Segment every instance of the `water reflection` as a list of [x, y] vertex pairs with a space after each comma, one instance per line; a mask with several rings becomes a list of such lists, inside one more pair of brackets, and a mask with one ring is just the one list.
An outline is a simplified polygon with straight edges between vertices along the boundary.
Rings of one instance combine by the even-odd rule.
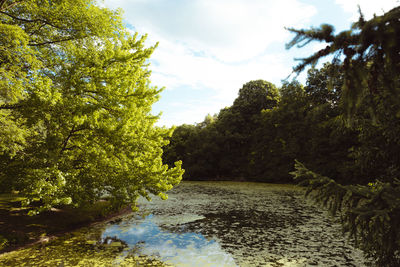
[[219, 243], [214, 240], [208, 240], [202, 235], [194, 232], [182, 233], [174, 233], [163, 230], [157, 223], [157, 217], [150, 215], [143, 219], [137, 218], [111, 225], [103, 232], [102, 237], [104, 240], [108, 237], [114, 237], [125, 242], [131, 248], [137, 250], [141, 255], [157, 256], [164, 262], [178, 266], [236, 266], [233, 256], [223, 251]]

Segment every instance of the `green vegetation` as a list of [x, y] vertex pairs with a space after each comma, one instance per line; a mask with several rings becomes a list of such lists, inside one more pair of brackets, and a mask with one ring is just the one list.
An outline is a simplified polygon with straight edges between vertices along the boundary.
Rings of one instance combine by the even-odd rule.
[[170, 266], [148, 256], [135, 256], [135, 248], [130, 249], [125, 242], [118, 240], [108, 240], [111, 242], [100, 242], [101, 238], [101, 229], [95, 232], [90, 233], [92, 239], [87, 239], [89, 234], [85, 228], [80, 231], [72, 234], [68, 234], [45, 245], [38, 245], [22, 250], [15, 251], [4, 255], [0, 258], [0, 265], [5, 266], [116, 266]]
[[[354, 160], [348, 151], [357, 144], [357, 129], [348, 129], [340, 116], [342, 108], [339, 100], [342, 77], [338, 72], [339, 66], [327, 63], [322, 69], [311, 69], [308, 74], [307, 85], [303, 86], [296, 81], [286, 82], [279, 89], [270, 83], [261, 80], [249, 82], [239, 91], [239, 95], [231, 107], [224, 108], [216, 115], [207, 117], [203, 122], [196, 125], [186, 125], [178, 126], [171, 138], [171, 142], [165, 149], [164, 159], [168, 164], [178, 160], [183, 160], [185, 171], [184, 179], [192, 180], [202, 179], [217, 180], [245, 180], [281, 183], [292, 182], [292, 178], [289, 173], [294, 170], [293, 163], [297, 159], [325, 175], [333, 176], [338, 181], [349, 183], [363, 178], [353, 165]], [[332, 83], [328, 81], [334, 79]], [[331, 84], [334, 88], [330, 89]]]
[[[294, 68], [294, 72], [300, 72], [311, 64], [305, 87], [296, 81], [286, 82], [277, 90], [275, 86], [265, 81], [253, 81], [244, 85], [233, 105], [222, 110], [214, 116], [207, 116], [204, 122], [194, 125], [184, 125], [177, 127], [164, 156], [167, 162], [182, 160], [186, 171], [184, 179], [212, 179], [248, 180], [279, 183], [292, 181], [291, 175], [308, 188], [308, 194], [327, 207], [331, 212], [341, 214], [344, 230], [356, 240], [356, 245], [376, 260], [377, 266], [400, 266], [400, 238], [398, 228], [400, 221], [400, 134], [400, 97], [400, 6], [382, 15], [365, 22], [362, 15], [350, 30], [334, 35], [332, 26], [326, 25], [308, 30], [288, 29], [296, 34], [295, 38], [288, 44], [288, 48], [298, 45], [303, 46], [312, 41], [319, 41], [327, 43], [325, 48], [304, 59]], [[332, 63], [325, 63], [319, 70], [315, 67], [318, 60], [329, 55], [333, 56]], [[293, 162], [297, 160], [295, 168]]]
[[180, 181], [182, 172], [178, 161], [173, 169], [161, 163], [162, 147], [168, 143], [166, 139], [173, 130], [153, 126], [158, 117], [150, 114], [152, 104], [157, 101], [160, 89], [150, 86], [148, 59], [156, 46], [145, 48], [144, 43], [146, 36], [132, 35], [123, 25], [121, 15], [117, 12], [97, 6], [95, 0], [61, 0], [53, 1], [37, 0], [15, 1], [1, 0], [0, 6], [0, 192], [19, 191], [25, 197], [24, 206], [28, 206], [35, 201], [37, 206], [29, 212], [33, 214], [64, 204], [79, 206], [94, 203], [106, 196], [114, 207], [135, 202], [139, 195], [148, 197], [148, 192], [166, 198], [165, 192]]
[[0, 194], [0, 251], [8, 251], [27, 244], [33, 243], [44, 238], [48, 238], [52, 236], [57, 236], [68, 231], [76, 230], [79, 227], [85, 226], [98, 220], [102, 220], [114, 215], [133, 211], [129, 206], [121, 209], [117, 209], [111, 205], [111, 201], [101, 201], [88, 205], [77, 208], [67, 205], [58, 209], [53, 209], [48, 211], [44, 211], [35, 216], [29, 216], [28, 212], [36, 207], [21, 207], [21, 202], [25, 199], [15, 194]]
[[400, 180], [394, 179], [393, 183], [377, 181], [366, 185], [350, 185], [344, 186], [327, 177], [320, 175], [309, 170], [301, 163], [297, 162], [296, 169], [293, 173], [294, 177], [301, 181], [300, 185], [307, 186], [308, 189], [305, 195], [310, 195], [317, 201], [327, 207], [332, 214], [340, 213], [344, 232], [348, 232], [355, 241], [357, 246], [366, 252], [367, 255], [375, 259], [379, 266], [399, 266], [399, 261], [400, 233], [397, 228], [400, 223]]

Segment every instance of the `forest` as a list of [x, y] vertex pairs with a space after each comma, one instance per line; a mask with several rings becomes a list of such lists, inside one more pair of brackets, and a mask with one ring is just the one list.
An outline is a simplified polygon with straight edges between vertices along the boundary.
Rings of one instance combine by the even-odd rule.
[[[221, 109], [218, 114], [207, 115], [203, 122], [192, 125], [186, 124], [170, 128], [155, 126], [158, 117], [151, 114], [152, 103], [156, 102], [162, 89], [151, 85], [148, 60], [157, 46], [145, 47], [146, 35], [140, 36], [127, 30], [120, 13], [97, 5], [91, 0], [48, 1], [36, 0], [18, 1], [0, 0], [0, 193], [17, 192], [24, 197], [21, 206], [28, 207], [30, 216], [64, 206], [83, 207], [106, 198], [114, 208], [133, 203], [141, 196], [148, 198], [152, 195], [167, 199], [166, 192], [183, 180], [210, 180], [249, 181], [284, 184], [293, 183], [307, 188], [306, 194], [317, 200], [332, 213], [340, 216], [344, 230], [367, 255], [373, 257], [380, 266], [400, 266], [400, 121], [400, 6], [366, 21], [362, 14], [349, 30], [334, 34], [333, 26], [325, 25], [310, 29], [289, 29], [295, 36], [286, 47], [303, 46], [313, 41], [326, 42], [326, 47], [300, 61], [293, 71], [295, 75], [308, 69], [305, 86], [295, 79], [284, 81], [280, 87], [263, 80], [252, 80], [243, 85], [232, 105]], [[326, 57], [333, 58], [321, 65], [317, 63]]]

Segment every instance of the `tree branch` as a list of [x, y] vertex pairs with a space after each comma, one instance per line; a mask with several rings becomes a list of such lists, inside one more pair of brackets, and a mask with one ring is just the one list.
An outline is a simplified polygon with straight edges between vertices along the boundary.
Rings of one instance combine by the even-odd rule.
[[30, 23], [42, 22], [44, 25], [41, 26], [42, 27], [45, 25], [49, 25], [50, 26], [54, 28], [56, 28], [60, 30], [66, 30], [46, 20], [41, 18], [32, 20], [30, 19], [21, 18], [0, 10], [0, 13], [8, 16], [16, 20], [18, 20], [23, 22]]
[[58, 40], [50, 41], [39, 43], [30, 43], [27, 45], [32, 46], [40, 46], [50, 44], [52, 44], [68, 41], [75, 39], [71, 37], [70, 38], [62, 39]]
[[68, 143], [72, 136], [77, 132], [87, 129], [88, 128], [81, 128], [75, 129], [75, 125], [74, 124], [70, 132], [65, 140], [64, 139], [62, 150], [61, 148], [60, 155], [65, 151], [68, 150], [70, 150], [77, 147], [78, 146], [74, 146], [67, 148]]
[[16, 20], [22, 21], [28, 23], [33, 23], [41, 21], [40, 19], [31, 20], [17, 17], [6, 12], [0, 10], [0, 13], [10, 17]]
[[2, 104], [4, 105], [0, 105], [0, 109], [15, 109], [23, 107], [23, 105], [19, 104], [10, 104], [12, 105], [8, 104]]
[[0, 11], [2, 11], [13, 7], [25, 1], [26, 0], [15, 1], [17, 2], [12, 3], [7, 6], [4, 6], [7, 0], [1, 0], [0, 3]]
[[6, 0], [0, 0], [0, 11], [3, 10], [3, 6], [4, 6]]
[[74, 124], [69, 134], [65, 140], [64, 139], [62, 150], [61, 148], [60, 154], [64, 153], [62, 152], [65, 151], [67, 144], [69, 140], [72, 137], [73, 133], [74, 129], [75, 131], [75, 126]]

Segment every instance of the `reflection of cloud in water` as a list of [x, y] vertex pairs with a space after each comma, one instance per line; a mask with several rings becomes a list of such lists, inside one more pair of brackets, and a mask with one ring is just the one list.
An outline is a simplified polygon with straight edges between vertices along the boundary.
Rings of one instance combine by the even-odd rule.
[[155, 255], [160, 256], [161, 260], [177, 266], [236, 266], [236, 265], [231, 255], [223, 251], [218, 243], [213, 240], [207, 240], [203, 235], [194, 233], [183, 233], [179, 234], [164, 231], [154, 222], [152, 214], [138, 224], [131, 221], [129, 224], [111, 225], [105, 230], [102, 237], [115, 237], [126, 242], [131, 248], [140, 244], [140, 253], [147, 255]]

